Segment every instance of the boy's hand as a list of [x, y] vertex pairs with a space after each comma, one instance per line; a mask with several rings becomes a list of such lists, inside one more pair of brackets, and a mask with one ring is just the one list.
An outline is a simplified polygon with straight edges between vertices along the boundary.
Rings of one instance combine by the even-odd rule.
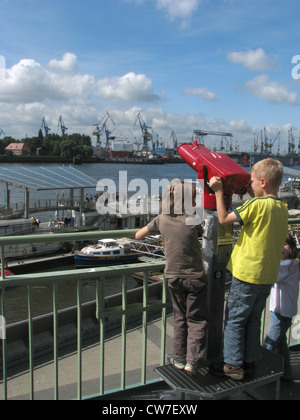
[[218, 177], [212, 177], [210, 180], [209, 186], [214, 192], [223, 191], [223, 185], [222, 178]]

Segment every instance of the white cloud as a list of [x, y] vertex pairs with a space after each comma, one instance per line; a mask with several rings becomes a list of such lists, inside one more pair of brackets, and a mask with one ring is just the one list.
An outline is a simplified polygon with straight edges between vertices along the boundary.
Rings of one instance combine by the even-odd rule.
[[76, 98], [80, 100], [89, 98], [93, 95], [109, 101], [134, 101], [149, 102], [159, 100], [159, 96], [153, 93], [153, 88], [152, 81], [143, 74], [136, 74], [132, 72], [120, 77], [100, 79], [96, 80], [93, 75], [84, 75], [73, 73], [77, 67], [77, 58], [75, 54], [67, 53], [63, 55], [62, 60], [51, 60], [46, 68], [32, 59], [24, 59], [7, 70], [7, 77], [0, 79], [0, 102], [21, 103], [43, 102], [47, 100], [68, 100]]
[[190, 87], [184, 89], [184, 93], [185, 95], [196, 96], [202, 97], [203, 99], [211, 101], [217, 101], [218, 99], [217, 95], [213, 92], [210, 91], [206, 88], [190, 88]]
[[77, 70], [77, 56], [73, 53], [68, 52], [63, 55], [63, 56], [61, 60], [53, 59], [49, 61], [48, 65], [51, 69], [56, 70], [62, 71], [73, 72]]
[[[171, 20], [177, 19], [182, 19], [182, 26], [187, 26], [189, 20], [198, 9], [203, 0], [150, 0], [151, 2], [156, 4], [156, 8], [166, 12], [166, 16]], [[123, 0], [126, 2], [134, 1], [138, 5], [145, 4], [148, 0]]]
[[185, 18], [189, 17], [198, 9], [199, 5], [202, 2], [199, 0], [156, 0], [157, 8], [166, 10], [168, 15], [170, 19], [179, 18]]
[[155, 101], [159, 99], [158, 95], [153, 94], [153, 88], [152, 81], [143, 74], [136, 74], [131, 72], [121, 77], [109, 78], [97, 81], [97, 88], [95, 94], [107, 100], [112, 101], [137, 101], [148, 102]]
[[283, 103], [287, 103], [291, 105], [298, 105], [299, 103], [296, 92], [288, 92], [284, 86], [279, 85], [279, 83], [271, 81], [267, 75], [263, 74], [258, 76], [252, 80], [248, 81], [245, 85], [246, 89], [250, 92], [250, 94], [257, 97], [268, 101], [275, 104]]
[[230, 131], [236, 133], [247, 133], [251, 132], [251, 128], [244, 119], [240, 119], [242, 120], [233, 120], [229, 122]]
[[232, 52], [228, 54], [228, 60], [234, 63], [242, 64], [247, 68], [252, 71], [263, 71], [269, 69], [271, 65], [270, 59], [267, 57], [265, 52], [261, 47], [256, 50], [250, 50], [246, 52]]

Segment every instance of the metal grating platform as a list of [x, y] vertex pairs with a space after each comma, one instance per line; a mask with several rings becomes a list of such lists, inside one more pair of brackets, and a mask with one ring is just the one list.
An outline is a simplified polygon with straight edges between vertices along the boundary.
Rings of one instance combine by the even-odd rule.
[[281, 357], [276, 354], [265, 349], [262, 349], [263, 355], [263, 359], [256, 363], [256, 373], [254, 378], [242, 381], [236, 381], [226, 378], [221, 378], [211, 375], [208, 371], [208, 364], [204, 365], [200, 367], [196, 376], [193, 376], [187, 372], [177, 369], [173, 365], [169, 365], [162, 367], [158, 367], [154, 369], [158, 374], [177, 394], [181, 394], [182, 400], [187, 395], [191, 395], [201, 399], [222, 399], [237, 393], [245, 391], [249, 392], [258, 387], [271, 383], [276, 382], [276, 399], [279, 399], [280, 385], [280, 378], [283, 374], [283, 361]]

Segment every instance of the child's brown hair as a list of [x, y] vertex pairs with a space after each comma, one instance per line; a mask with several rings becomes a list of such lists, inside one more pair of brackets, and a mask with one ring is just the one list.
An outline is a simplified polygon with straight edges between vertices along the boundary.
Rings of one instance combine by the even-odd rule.
[[193, 213], [192, 209], [195, 203], [196, 195], [196, 190], [195, 186], [190, 183], [182, 181], [178, 179], [172, 180], [164, 192], [162, 203], [162, 213], [175, 217], [183, 214], [187, 211], [189, 213]]
[[298, 251], [297, 246], [295, 240], [291, 234], [289, 232], [286, 238], [285, 245], [288, 245], [290, 249], [290, 254], [288, 258], [289, 259], [296, 259], [298, 256]]

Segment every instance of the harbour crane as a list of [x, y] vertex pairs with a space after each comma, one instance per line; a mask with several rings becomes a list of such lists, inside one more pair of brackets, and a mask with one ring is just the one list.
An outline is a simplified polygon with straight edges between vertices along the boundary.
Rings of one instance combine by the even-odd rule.
[[170, 136], [170, 137], [173, 141], [173, 143], [174, 151], [177, 151], [178, 147], [178, 139], [174, 130], [173, 130]]
[[253, 150], [255, 153], [258, 152], [259, 147], [258, 134], [256, 133], [254, 133], [254, 148]]
[[102, 136], [104, 132], [106, 136], [106, 143], [105, 148], [108, 152], [109, 148], [109, 141], [111, 140], [115, 140], [115, 136], [111, 136], [111, 131], [108, 130], [107, 125], [107, 124], [109, 120], [111, 121], [114, 126], [115, 124], [110, 114], [107, 112], [103, 118], [101, 119], [99, 123], [92, 125], [97, 128], [96, 129], [93, 133], [97, 138], [97, 145], [101, 145], [101, 136]]
[[278, 132], [276, 136], [272, 142], [272, 148], [277, 140], [278, 138], [278, 154], [280, 154], [280, 136], [281, 132]]
[[293, 135], [292, 128], [288, 131], [288, 154], [290, 155], [294, 155], [295, 153], [295, 139]]
[[0, 129], [0, 138], [2, 134], [4, 137], [5, 135], [5, 134], [3, 130], [4, 129]]
[[[142, 133], [142, 140], [143, 138], [142, 147], [142, 152], [149, 152], [149, 142], [153, 141], [152, 140], [152, 136], [151, 132], [148, 131], [153, 129], [152, 128], [148, 126], [147, 126], [140, 113], [138, 113], [134, 126], [134, 127], [139, 123]], [[152, 143], [152, 150], [154, 148]]]
[[66, 134], [66, 130], [68, 130], [68, 128], [66, 128], [62, 119], [62, 116], [60, 116], [58, 122], [58, 128], [60, 128], [62, 135], [63, 136], [67, 135]]
[[[280, 136], [281, 132], [278, 132], [274, 140], [272, 140], [268, 138], [266, 128], [264, 128], [264, 152], [268, 154], [272, 154], [272, 149], [275, 143], [279, 136]], [[280, 141], [279, 143], [278, 154], [280, 150]]]
[[51, 129], [49, 128], [45, 118], [44, 116], [42, 121], [41, 128], [41, 129], [44, 130], [45, 137], [48, 134]]
[[194, 140], [196, 140], [198, 144], [203, 144], [204, 146], [204, 137], [208, 135], [216, 136], [220, 136], [222, 137], [221, 144], [221, 151], [225, 150], [224, 146], [223, 137], [225, 140], [228, 144], [227, 137], [230, 137], [230, 145], [229, 147], [231, 152], [233, 150], [232, 141], [233, 135], [232, 133], [224, 132], [211, 131], [201, 130], [194, 130]]

